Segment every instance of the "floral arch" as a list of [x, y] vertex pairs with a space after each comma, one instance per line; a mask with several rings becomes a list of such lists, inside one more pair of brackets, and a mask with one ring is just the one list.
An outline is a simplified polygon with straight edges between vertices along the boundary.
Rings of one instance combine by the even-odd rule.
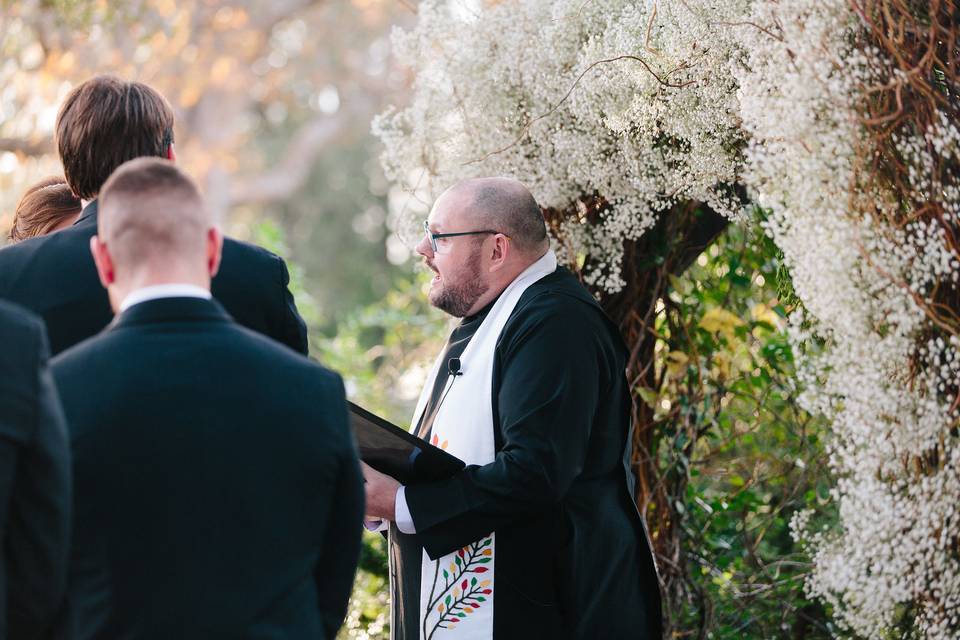
[[[621, 325], [633, 352], [629, 373], [635, 386], [637, 500], [654, 531], [670, 602], [670, 530], [679, 510], [655, 454], [664, 424], [650, 397], [670, 374], [719, 366], [688, 352], [663, 350], [653, 323], [682, 273], [733, 223], [762, 228], [780, 253], [796, 303], [789, 315], [789, 334], [798, 362], [794, 388], [802, 408], [829, 421], [830, 504], [837, 520], [824, 531], [806, 510], [793, 514], [791, 527], [813, 556], [806, 591], [828, 607], [839, 630], [860, 637], [914, 636], [951, 639], [960, 627], [960, 291], [960, 146], [958, 84], [960, 9], [952, 0], [720, 0], [708, 6], [688, 0], [517, 0], [461, 2], [425, 1], [416, 28], [395, 34], [395, 49], [415, 73], [410, 105], [381, 115], [373, 126], [385, 145], [384, 164], [392, 180], [424, 201], [457, 179], [478, 175], [512, 175], [528, 184], [543, 205], [558, 250]], [[737, 324], [718, 304], [711, 317], [720, 332]]]

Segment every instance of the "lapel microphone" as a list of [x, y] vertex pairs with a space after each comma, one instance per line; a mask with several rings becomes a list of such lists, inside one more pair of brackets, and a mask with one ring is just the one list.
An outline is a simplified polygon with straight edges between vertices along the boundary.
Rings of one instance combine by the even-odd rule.
[[461, 369], [461, 362], [459, 358], [450, 358], [447, 364], [448, 374], [455, 377], [459, 375], [463, 375], [463, 371]]

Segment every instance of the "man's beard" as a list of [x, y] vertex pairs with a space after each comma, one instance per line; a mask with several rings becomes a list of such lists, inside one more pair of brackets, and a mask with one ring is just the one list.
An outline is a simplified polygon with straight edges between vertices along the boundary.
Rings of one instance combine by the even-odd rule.
[[473, 252], [460, 272], [455, 275], [460, 284], [448, 284], [443, 280], [441, 290], [429, 298], [432, 305], [453, 316], [460, 318], [465, 317], [476, 302], [489, 288], [481, 280], [481, 253], [479, 249]]

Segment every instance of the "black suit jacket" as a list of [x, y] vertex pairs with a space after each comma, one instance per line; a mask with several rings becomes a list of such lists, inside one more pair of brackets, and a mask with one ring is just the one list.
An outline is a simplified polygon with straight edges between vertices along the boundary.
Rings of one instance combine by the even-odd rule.
[[[44, 236], [34, 238], [0, 249], [0, 298], [15, 302], [39, 314], [46, 323], [51, 349], [54, 355], [101, 331], [113, 317], [106, 292], [100, 284], [89, 246], [90, 240], [97, 232], [97, 202], [93, 201], [84, 209], [79, 220], [72, 227]], [[225, 238], [221, 267], [212, 284], [212, 293], [238, 323], [287, 345], [305, 355], [308, 350], [306, 329], [288, 289], [289, 275], [284, 261], [276, 255], [253, 245]]]
[[363, 484], [348, 423], [343, 386], [338, 375], [233, 322], [217, 302], [193, 298], [168, 298], [139, 303], [120, 314], [108, 330], [57, 356], [52, 365], [69, 425], [74, 457], [75, 530], [68, 594], [74, 639], [333, 638], [344, 617], [359, 555], [363, 509]]
[[0, 552], [0, 637], [14, 639], [45, 638], [51, 635], [65, 592], [69, 537], [71, 494], [70, 458], [66, 430], [58, 398], [47, 368], [47, 345], [41, 320], [10, 305], [0, 303], [0, 462], [0, 531], [3, 537]]

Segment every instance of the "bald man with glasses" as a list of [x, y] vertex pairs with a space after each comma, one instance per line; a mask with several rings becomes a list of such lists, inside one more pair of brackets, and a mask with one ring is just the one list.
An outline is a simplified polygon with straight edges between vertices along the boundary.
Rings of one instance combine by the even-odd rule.
[[648, 537], [633, 500], [628, 457], [631, 401], [625, 374], [627, 351], [617, 329], [570, 271], [557, 266], [539, 206], [524, 185], [501, 177], [460, 182], [436, 200], [417, 250], [434, 274], [428, 295], [432, 305], [461, 320], [434, 364], [411, 423], [415, 434], [466, 462], [466, 469], [446, 481], [404, 486], [366, 466], [367, 516], [389, 521], [393, 637], [399, 639], [659, 638], [661, 634], [660, 591]]

